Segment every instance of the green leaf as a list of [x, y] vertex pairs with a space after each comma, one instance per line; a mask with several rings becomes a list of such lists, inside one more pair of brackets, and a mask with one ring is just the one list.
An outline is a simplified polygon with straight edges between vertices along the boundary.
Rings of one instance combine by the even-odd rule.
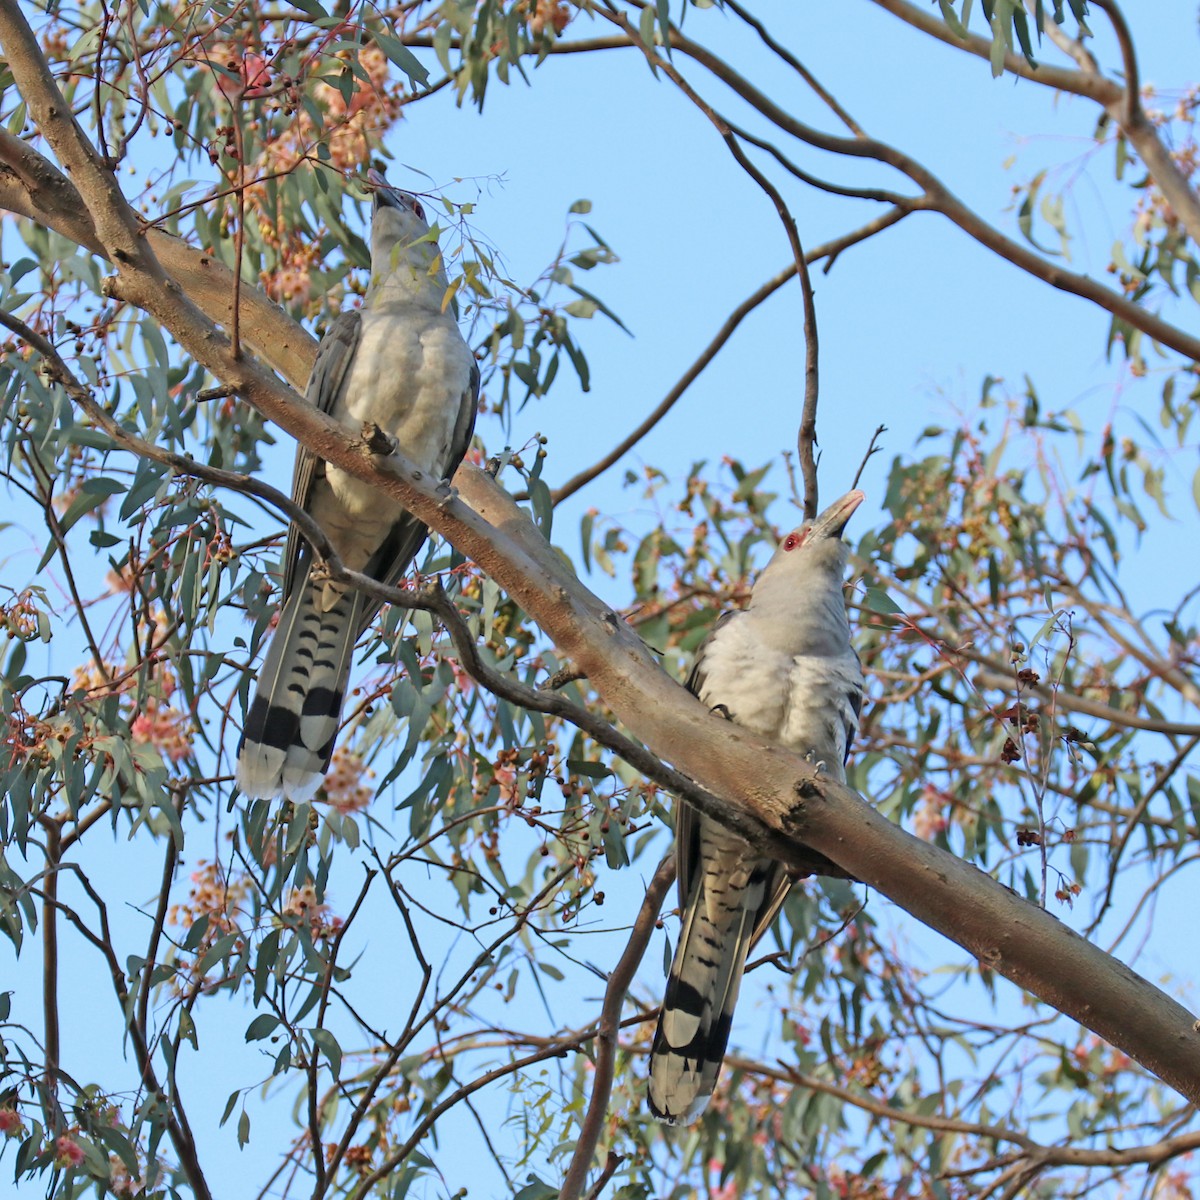
[[864, 604], [869, 610], [886, 615], [903, 615], [904, 610], [893, 600], [885, 589], [881, 587], [867, 587], [864, 593]]
[[246, 1029], [245, 1036], [246, 1042], [261, 1040], [269, 1036], [279, 1026], [279, 1019], [272, 1013], [263, 1013], [254, 1018]]
[[397, 39], [376, 28], [372, 33], [372, 37], [390, 60], [418, 87], [425, 86], [429, 78], [429, 72], [409, 48]]
[[535, 1174], [531, 1173], [527, 1178], [527, 1183], [514, 1196], [513, 1200], [555, 1200], [559, 1193], [558, 1189], [547, 1184]]
[[613, 773], [612, 769], [604, 764], [583, 760], [567, 758], [567, 768], [570, 772], [594, 779], [602, 779], [611, 777]]
[[315, 1027], [310, 1032], [314, 1045], [319, 1048], [328, 1060], [333, 1078], [337, 1080], [340, 1076], [342, 1053], [339, 1043], [332, 1033], [325, 1028]]

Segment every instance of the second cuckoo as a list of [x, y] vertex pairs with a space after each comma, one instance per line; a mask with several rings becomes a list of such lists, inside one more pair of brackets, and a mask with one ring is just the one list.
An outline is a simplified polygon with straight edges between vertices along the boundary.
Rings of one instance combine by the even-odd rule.
[[[747, 609], [723, 614], [699, 651], [687, 687], [715, 712], [822, 765], [834, 779], [844, 782], [844, 763], [857, 726], [863, 691], [862, 670], [852, 645], [842, 587], [849, 551], [840, 534], [865, 496], [857, 489], [844, 495], [815, 519], [788, 533], [755, 583]], [[791, 886], [783, 867], [716, 822], [680, 802], [676, 819], [676, 857], [682, 924], [650, 1060], [649, 1104], [656, 1117], [672, 1124], [689, 1124], [701, 1115], [714, 1088], [726, 1047], [749, 946], [773, 919]]]

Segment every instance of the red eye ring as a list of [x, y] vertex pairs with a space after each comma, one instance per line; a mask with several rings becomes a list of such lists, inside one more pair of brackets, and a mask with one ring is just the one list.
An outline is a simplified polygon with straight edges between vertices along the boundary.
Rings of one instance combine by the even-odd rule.
[[415, 214], [419, 219], [424, 220], [425, 216], [423, 208], [419, 201], [414, 196], [412, 199], [412, 207]]
[[782, 547], [785, 552], [789, 552], [793, 550], [801, 544], [802, 540], [801, 536], [794, 532], [787, 535], [783, 543]]

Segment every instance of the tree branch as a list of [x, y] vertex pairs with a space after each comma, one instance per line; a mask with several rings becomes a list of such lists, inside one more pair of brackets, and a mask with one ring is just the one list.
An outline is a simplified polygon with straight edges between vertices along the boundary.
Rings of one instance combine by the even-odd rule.
[[1091, 0], [1091, 4], [1107, 13], [1122, 54], [1125, 78], [1123, 105], [1125, 127], [1132, 127], [1145, 119], [1140, 105], [1140, 80], [1136, 52], [1131, 32], [1123, 14], [1115, 0]]
[[[672, 29], [670, 45], [704, 66], [775, 126], [809, 145], [839, 155], [877, 160], [902, 172], [921, 188], [925, 195], [913, 201], [913, 208], [939, 212], [979, 243], [1027, 273], [1057, 289], [1086, 299], [1162, 344], [1200, 362], [1200, 339], [1173, 325], [1088, 276], [1068, 270], [1046, 260], [999, 231], [962, 202], [933, 172], [897, 148], [875, 139], [839, 137], [819, 131], [793, 117], [711, 51]], [[1200, 225], [1200, 198], [1195, 201], [1198, 229]], [[1150, 160], [1142, 156], [1153, 174], [1155, 169]], [[875, 0], [888, 5], [898, 0]], [[1174, 195], [1164, 192], [1175, 206]], [[1137, 146], [1131, 131], [1130, 141]]]
[[814, 296], [805, 254], [794, 218], [778, 189], [748, 158], [729, 122], [701, 97], [670, 61], [658, 54], [638, 36], [623, 13], [615, 12], [610, 3], [609, 10], [597, 10], [601, 16], [620, 27], [633, 44], [640, 49], [653, 69], [661, 70], [706, 117], [714, 125], [733, 157], [774, 204], [792, 250], [794, 263], [802, 291], [805, 362], [803, 405], [797, 440], [799, 461], [804, 485], [804, 515], [806, 520], [814, 520], [818, 511], [818, 483], [816, 465], [819, 341]]
[[[1061, 708], [1103, 720], [1119, 728], [1139, 729], [1174, 737], [1200, 737], [1200, 724], [1172, 722], [1127, 712], [1061, 689], [1050, 689], [1042, 684], [1021, 684], [1021, 691], [1031, 694], [1048, 703], [1052, 701]], [[987, 688], [1008, 692], [1015, 690], [1016, 683], [1012, 675], [997, 670], [991, 659], [970, 650], [960, 649], [951, 651], [954, 656], [987, 664], [985, 668], [975, 673], [974, 682], [981, 689]]]
[[1122, 1148], [1109, 1147], [1098, 1149], [1040, 1144], [1021, 1131], [1001, 1126], [906, 1110], [822, 1078], [783, 1067], [778, 1069], [736, 1056], [727, 1056], [728, 1065], [749, 1074], [762, 1075], [834, 1097], [878, 1118], [932, 1131], [957, 1134], [1016, 1145], [1022, 1157], [1042, 1168], [1052, 1166], [1091, 1167], [1140, 1165], [1159, 1166], [1173, 1158], [1200, 1148], [1200, 1132], [1192, 1132], [1145, 1145]]
[[63, 1131], [64, 1121], [58, 1097], [59, 1076], [61, 1064], [59, 1000], [58, 895], [59, 871], [61, 863], [61, 828], [55, 820], [48, 819], [43, 822], [46, 833], [44, 892], [42, 923], [44, 1044], [45, 1060], [45, 1092], [44, 1113], [52, 1135], [56, 1136]]
[[[1038, 63], [1035, 67], [1022, 55], [1008, 52], [1004, 60], [1005, 70], [1019, 77], [1058, 91], [1090, 99], [1105, 109], [1137, 152], [1157, 186], [1194, 241], [1200, 242], [1200, 197], [1183, 174], [1155, 128], [1146, 117], [1140, 103], [1137, 62], [1132, 35], [1119, 8], [1109, 0], [1093, 0], [1109, 17], [1123, 55], [1126, 84], [1124, 88], [1101, 74], [1092, 55], [1080, 43], [1071, 38], [1048, 16], [1045, 20], [1046, 31], [1053, 41], [1079, 65], [1079, 71]], [[991, 39], [972, 34], [960, 39], [938, 16], [906, 0], [872, 0], [876, 5], [929, 36], [988, 61], [991, 57]]]
[[609, 976], [596, 1034], [595, 1067], [591, 1094], [574, 1152], [559, 1195], [559, 1200], [578, 1200], [583, 1194], [587, 1176], [605, 1121], [614, 1076], [617, 1039], [622, 1006], [629, 987], [646, 950], [667, 892], [675, 878], [675, 858], [673, 850], [662, 859], [649, 884], [625, 950]]

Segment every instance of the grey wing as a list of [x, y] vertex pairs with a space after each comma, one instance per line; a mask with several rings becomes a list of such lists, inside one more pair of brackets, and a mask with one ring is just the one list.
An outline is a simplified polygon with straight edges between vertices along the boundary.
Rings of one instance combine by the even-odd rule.
[[[406, 573], [428, 534], [427, 527], [413, 516], [405, 514], [396, 524], [367, 571], [388, 585], [393, 587]], [[452, 477], [468, 451], [473, 436], [478, 406], [479, 376], [478, 366], [473, 362], [468, 386], [461, 396], [456, 423], [441, 472], [441, 477], [448, 480]], [[369, 624], [373, 612], [366, 619]]]
[[[428, 535], [427, 525], [406, 512], [393, 526], [388, 536], [366, 568], [366, 572], [376, 577], [388, 586], [396, 586], [408, 571]], [[470, 447], [477, 414], [480, 376], [477, 364], [473, 361], [468, 386], [461, 396], [458, 415], [441, 474], [446, 480], [452, 477]], [[363, 632], [374, 618], [380, 605], [365, 602], [359, 632]]]
[[[361, 338], [361, 318], [359, 312], [344, 312], [334, 319], [319, 345], [305, 393], [307, 399], [320, 411], [332, 415], [341, 397], [346, 377]], [[303, 445], [299, 445], [295, 458], [291, 499], [299, 506], [307, 509], [312, 484], [321, 460]], [[294, 524], [289, 524], [283, 578], [285, 599], [292, 592], [297, 576], [302, 552], [311, 550]]]
[[[690, 805], [681, 800], [676, 812], [676, 857], [678, 893], [681, 905], [686, 905], [693, 884], [702, 872], [702, 815]], [[790, 891], [792, 882], [778, 863], [771, 867], [773, 877], [766, 881], [764, 900], [756, 914], [751, 944], [756, 943], [770, 926]], [[720, 708], [720, 696], [704, 696], [706, 676], [704, 661], [706, 651], [710, 643], [729, 622], [740, 614], [740, 610], [728, 610], [719, 616], [712, 629], [698, 648], [693, 666], [685, 685], [692, 693], [716, 710]]]
[[[700, 843], [699, 814], [692, 806], [681, 800], [677, 806], [675, 827], [676, 847], [677, 889], [681, 904], [686, 904], [696, 875], [700, 868]], [[737, 610], [727, 610], [719, 615], [712, 628], [698, 647], [691, 671], [684, 685], [697, 698], [703, 699], [705, 674], [704, 659], [709, 644], [720, 629], [737, 614]]]
[[850, 711], [853, 715], [853, 721], [846, 721], [846, 745], [843, 766], [847, 766], [853, 742], [857, 734], [860, 721], [865, 685], [860, 656], [851, 647], [851, 652], [857, 665], [857, 677], [847, 689], [846, 700]]

